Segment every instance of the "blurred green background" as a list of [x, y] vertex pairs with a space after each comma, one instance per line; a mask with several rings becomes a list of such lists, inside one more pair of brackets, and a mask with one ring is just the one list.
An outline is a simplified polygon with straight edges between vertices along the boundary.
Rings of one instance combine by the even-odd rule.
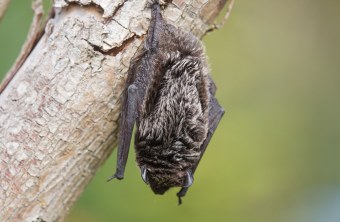
[[[223, 28], [210, 34], [204, 38], [214, 79], [218, 87], [217, 98], [227, 111], [195, 175], [195, 182], [184, 199], [184, 204], [179, 208], [175, 194], [179, 189], [174, 189], [163, 196], [156, 196], [141, 180], [139, 171], [134, 161], [134, 152], [131, 152], [126, 172], [126, 177], [123, 181], [105, 182], [115, 169], [116, 153], [108, 160], [89, 185], [66, 219], [67, 222], [118, 221], [185, 221], [282, 222], [340, 222], [340, 216], [340, 98], [340, 1], [336, 0], [291, 0], [281, 1], [277, 0], [239, 1], [235, 5], [230, 18]], [[10, 8], [0, 25], [0, 75], [4, 75], [15, 59], [25, 38], [32, 15], [29, 1], [13, 0]]]

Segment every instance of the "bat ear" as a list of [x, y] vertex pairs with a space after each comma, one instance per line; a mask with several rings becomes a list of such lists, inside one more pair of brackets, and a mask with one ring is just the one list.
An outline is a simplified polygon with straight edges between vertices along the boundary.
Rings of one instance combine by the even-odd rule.
[[188, 172], [187, 170], [186, 177], [183, 187], [189, 187], [193, 184], [194, 180], [193, 175], [190, 169]]
[[146, 184], [150, 184], [149, 183], [147, 172], [147, 169], [144, 165], [141, 169], [141, 176], [143, 180]]

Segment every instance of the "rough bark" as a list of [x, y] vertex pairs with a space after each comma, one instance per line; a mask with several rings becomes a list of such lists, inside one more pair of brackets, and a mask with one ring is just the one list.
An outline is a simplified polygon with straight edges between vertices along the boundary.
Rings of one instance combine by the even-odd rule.
[[[109, 156], [116, 144], [120, 104], [120, 97], [131, 59], [143, 41], [148, 27], [150, 11], [145, 8], [146, 0], [113, 1], [109, 0], [54, 0], [55, 16], [46, 24], [45, 32], [23, 63], [16, 72], [14, 77], [5, 88], [0, 97], [0, 221], [58, 221], [64, 216], [94, 175], [96, 171]], [[173, 0], [164, 11], [164, 17], [171, 23], [200, 37], [210, 30], [214, 19], [228, 0]]]

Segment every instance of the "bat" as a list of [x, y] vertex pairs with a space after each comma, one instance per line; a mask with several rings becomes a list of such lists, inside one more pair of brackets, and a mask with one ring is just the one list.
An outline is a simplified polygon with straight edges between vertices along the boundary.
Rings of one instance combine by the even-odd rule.
[[203, 155], [218, 124], [224, 113], [224, 109], [219, 104], [215, 97], [216, 86], [210, 76], [203, 45], [197, 37], [190, 33], [181, 30], [169, 24], [163, 19], [158, 1], [154, 1], [151, 5], [151, 19], [144, 45], [136, 57], [132, 59], [129, 70], [125, 88], [123, 92], [117, 164], [116, 173], [108, 179], [123, 179], [129, 151], [130, 142], [134, 125], [136, 123], [135, 145], [136, 159], [141, 171], [141, 176], [145, 183], [149, 185], [155, 194], [163, 194], [172, 187], [181, 187], [181, 190], [177, 193], [179, 205], [194, 180], [193, 175], [199, 162]]

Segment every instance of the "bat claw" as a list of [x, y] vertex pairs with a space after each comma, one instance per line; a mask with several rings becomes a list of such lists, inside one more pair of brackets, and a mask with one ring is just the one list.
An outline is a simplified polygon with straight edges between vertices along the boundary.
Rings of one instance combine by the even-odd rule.
[[112, 180], [116, 178], [114, 174], [113, 176], [109, 177], [106, 182], [110, 182]]
[[113, 175], [107, 179], [107, 182], [109, 182], [114, 179], [122, 180], [124, 178], [120, 176], [119, 176], [116, 174]]

